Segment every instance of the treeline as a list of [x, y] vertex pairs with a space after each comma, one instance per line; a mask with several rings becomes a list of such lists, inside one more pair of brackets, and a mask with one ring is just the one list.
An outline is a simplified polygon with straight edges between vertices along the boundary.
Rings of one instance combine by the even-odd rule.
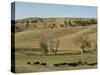
[[95, 19], [73, 19], [69, 20], [65, 20], [65, 23], [64, 21], [65, 25], [74, 26], [85, 26], [90, 25], [97, 24], [97, 20]]
[[[86, 25], [97, 24], [97, 19], [96, 18], [62, 18], [64, 23], [61, 24], [61, 26], [63, 27], [63, 26], [66, 26], [69, 25], [69, 26], [86, 26]], [[20, 24], [34, 24], [34, 23], [38, 23], [39, 22], [43, 23], [44, 25], [49, 25], [45, 23], [48, 23], [49, 18], [45, 18], [48, 19], [48, 20], [45, 20], [44, 18], [38, 18], [38, 19], [22, 19], [22, 20], [17, 20], [15, 21], [15, 24], [21, 23]], [[59, 20], [57, 18], [54, 19], [54, 18], [51, 18], [50, 21], [54, 25], [54, 24], [59, 24], [57, 23], [58, 21], [57, 20]], [[57, 21], [57, 22], [56, 22]], [[63, 24], [63, 25], [62, 25]]]
[[97, 19], [95, 18], [59, 18], [61, 19], [57, 18], [35, 18], [37, 19], [34, 18], [30, 19], [32, 18], [28, 19], [14, 20], [16, 21], [12, 20], [11, 22], [12, 32], [20, 32], [24, 30], [26, 30], [32, 28], [51, 28], [52, 29], [65, 27], [70, 26], [84, 26], [93, 25], [97, 24]]
[[12, 33], [24, 31], [23, 30], [21, 27], [17, 26], [16, 25], [16, 21], [15, 20], [11, 20], [11, 31]]

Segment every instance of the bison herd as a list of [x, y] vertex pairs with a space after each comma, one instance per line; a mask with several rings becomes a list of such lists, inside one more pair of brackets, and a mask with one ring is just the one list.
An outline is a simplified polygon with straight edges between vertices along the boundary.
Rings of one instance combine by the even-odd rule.
[[97, 65], [97, 63], [90, 63], [84, 62], [84, 63], [80, 61], [78, 62], [66, 63], [59, 63], [52, 65], [57, 67], [66, 65], [69, 66], [73, 66], [73, 67], [81, 65], [85, 65], [92, 66]]
[[39, 65], [47, 66], [47, 63], [43, 62], [41, 63], [38, 61], [32, 63], [28, 61], [27, 64]]
[[[66, 66], [64, 65], [75, 67], [75, 66], [84, 65], [92, 66], [97, 65], [97, 62], [93, 63], [89, 63], [85, 62], [84, 63], [81, 61], [77, 61], [79, 62], [75, 62], [65, 63], [67, 62], [61, 63], [56, 63], [52, 65], [56, 67], [62, 66]], [[27, 64], [30, 65], [28, 64], [37, 65], [47, 66], [49, 65], [45, 62], [38, 62], [40, 61], [32, 62], [28, 61]]]

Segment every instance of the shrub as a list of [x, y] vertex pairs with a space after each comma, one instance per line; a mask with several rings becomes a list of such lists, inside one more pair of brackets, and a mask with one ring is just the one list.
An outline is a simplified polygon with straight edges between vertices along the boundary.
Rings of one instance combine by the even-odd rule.
[[45, 54], [43, 55], [48, 55], [48, 53], [51, 54], [48, 52], [52, 52], [53, 56], [54, 55], [57, 53], [60, 41], [58, 39], [54, 38], [45, 38], [43, 37], [40, 41], [39, 43], [40, 47], [41, 48], [43, 53]]

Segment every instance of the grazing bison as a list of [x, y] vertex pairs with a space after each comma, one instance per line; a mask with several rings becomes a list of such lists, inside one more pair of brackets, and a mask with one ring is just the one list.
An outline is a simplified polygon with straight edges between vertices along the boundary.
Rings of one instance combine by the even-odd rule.
[[27, 64], [31, 64], [32, 63], [28, 61]]
[[65, 65], [69, 64], [65, 62], [64, 65]]
[[79, 65], [80, 64], [75, 62], [73, 63], [68, 63], [69, 66], [73, 66], [74, 67]]
[[59, 64], [54, 64], [54, 66], [59, 67], [61, 65]]
[[86, 64], [87, 64], [87, 62], [83, 63]]
[[91, 63], [89, 64], [86, 65], [92, 66], [97, 65], [97, 63]]
[[80, 64], [82, 64], [82, 62], [80, 61], [77, 62]]
[[35, 62], [33, 62], [33, 64], [38, 65], [41, 63], [38, 61]]
[[61, 65], [66, 65], [68, 63], [58, 63]]
[[48, 64], [46, 63], [41, 63], [41, 65], [46, 66]]
[[81, 65], [86, 65], [87, 63], [88, 62], [83, 62], [79, 61], [78, 63]]

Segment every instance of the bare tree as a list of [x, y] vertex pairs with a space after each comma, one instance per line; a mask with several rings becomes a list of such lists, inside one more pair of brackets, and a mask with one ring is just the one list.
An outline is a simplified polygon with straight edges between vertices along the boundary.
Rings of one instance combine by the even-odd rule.
[[43, 37], [40, 41], [39, 43], [40, 47], [41, 48], [43, 53], [46, 55], [50, 54], [55, 55], [57, 53], [60, 41], [58, 39], [54, 38], [47, 38]]
[[46, 39], [42, 39], [42, 41], [41, 39], [39, 43], [41, 50], [42, 48], [42, 52], [45, 54], [43, 55], [48, 55], [48, 47]]
[[26, 21], [26, 27], [28, 30], [29, 26], [29, 21]]
[[82, 36], [79, 36], [75, 39], [74, 40], [75, 45], [76, 45], [81, 49], [81, 53], [84, 54], [84, 52], [89, 51], [91, 48], [91, 42], [92, 44], [91, 39], [90, 41], [88, 35], [84, 34], [80, 35]]
[[60, 41], [59, 40], [54, 38], [50, 38], [49, 43], [50, 43], [49, 47], [49, 51], [52, 51], [52, 54], [55, 55], [57, 54], [55, 53], [57, 53]]
[[95, 39], [93, 42], [93, 50], [97, 50], [97, 41]]

